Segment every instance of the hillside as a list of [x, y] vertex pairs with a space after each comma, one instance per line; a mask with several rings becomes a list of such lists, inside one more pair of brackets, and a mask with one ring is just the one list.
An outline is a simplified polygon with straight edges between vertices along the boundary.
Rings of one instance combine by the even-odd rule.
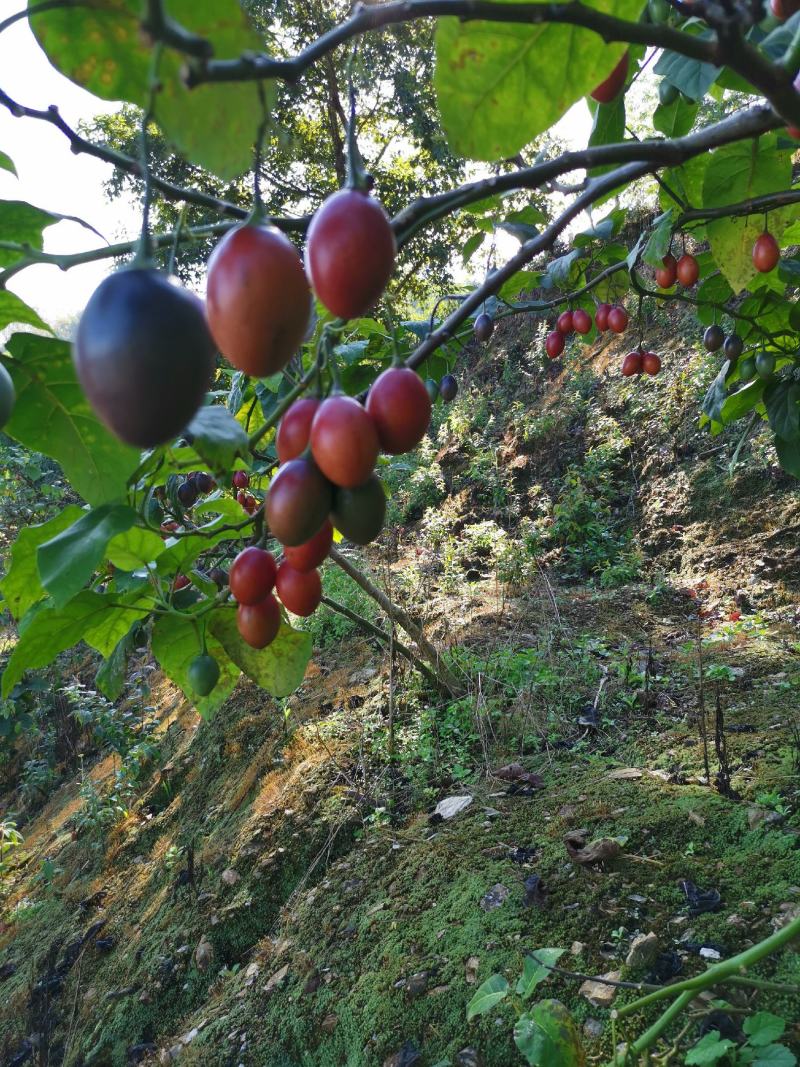
[[[581, 975], [655, 984], [695, 974], [766, 936], [800, 911], [800, 588], [798, 483], [780, 469], [759, 425], [711, 437], [697, 427], [698, 402], [715, 374], [714, 357], [700, 352], [698, 323], [673, 309], [647, 323], [647, 345], [663, 355], [664, 370], [657, 378], [622, 379], [618, 369], [632, 338], [574, 346], [562, 364], [543, 360], [543, 323], [524, 315], [499, 324], [490, 346], [469, 348], [456, 370], [462, 389], [450, 407], [438, 403], [430, 439], [387, 473], [392, 524], [368, 553], [351, 552], [378, 585], [419, 619], [458, 677], [464, 695], [444, 700], [398, 655], [393, 666], [378, 641], [343, 616], [322, 611], [311, 623], [317, 651], [300, 690], [281, 702], [244, 683], [211, 722], [205, 722], [142, 656], [137, 674], [116, 711], [91, 692], [94, 659], [62, 660], [48, 683], [58, 716], [37, 750], [24, 738], [2, 773], [0, 811], [14, 814], [24, 840], [4, 857], [0, 934], [0, 1055], [4, 1064], [90, 1065], [169, 1062], [258, 1067], [499, 1067], [522, 1062], [512, 1039], [514, 1015], [508, 1006], [467, 1022], [466, 1007], [480, 983], [498, 971], [515, 983], [527, 949], [562, 948], [559, 967]], [[753, 970], [766, 988], [737, 987], [709, 1024], [707, 1002], [682, 1019], [686, 1044], [714, 1027], [735, 1038], [749, 1009], [771, 1011], [789, 1022], [782, 1041], [800, 1051], [800, 961], [790, 949]], [[659, 1006], [612, 1026], [610, 1011], [639, 996], [634, 988], [607, 986], [588, 1000], [578, 980], [554, 973], [539, 991], [569, 1006], [597, 1063], [655, 1021]], [[375, 607], [332, 563], [326, 564], [325, 593], [357, 614], [378, 620]], [[581, 842], [614, 841], [595, 863], [580, 863]], [[471, 798], [453, 818], [430, 817], [447, 797]], [[633, 938], [653, 932], [651, 942], [630, 956]]]

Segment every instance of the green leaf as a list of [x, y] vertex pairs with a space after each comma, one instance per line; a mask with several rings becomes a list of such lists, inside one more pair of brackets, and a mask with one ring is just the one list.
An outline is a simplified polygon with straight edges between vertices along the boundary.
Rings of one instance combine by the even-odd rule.
[[764, 393], [764, 400], [770, 425], [775, 435], [786, 440], [792, 440], [798, 438], [800, 431], [800, 384], [783, 379], [767, 384]]
[[[597, 35], [579, 27], [544, 23], [540, 25], [502, 24], [442, 17], [437, 25], [435, 87], [444, 128], [451, 147], [458, 154], [479, 160], [492, 161], [514, 155], [563, 115], [572, 104], [589, 93], [612, 72], [628, 45], [619, 43], [605, 45]], [[643, 6], [642, 0], [589, 0], [590, 7], [624, 19], [636, 20]]]
[[[711, 153], [703, 185], [703, 208], [720, 207], [791, 186], [791, 158], [788, 152], [778, 151], [775, 134], [767, 134], [759, 138], [725, 146]], [[707, 230], [714, 259], [736, 294], [746, 287], [756, 273], [752, 261], [752, 245], [763, 230], [763, 216], [756, 215], [739, 218], [724, 218], [708, 221]], [[779, 239], [789, 217], [796, 214], [796, 209], [785, 209], [770, 214], [770, 230]]]
[[774, 1043], [783, 1033], [786, 1027], [785, 1019], [766, 1011], [760, 1011], [745, 1019], [742, 1028], [749, 1038], [748, 1042], [751, 1047], [760, 1047]]
[[627, 212], [623, 209], [615, 209], [589, 229], [576, 234], [573, 240], [574, 246], [578, 248], [586, 247], [596, 241], [606, 242], [619, 232], [627, 217]]
[[137, 526], [112, 538], [106, 549], [106, 558], [116, 567], [126, 572], [140, 569], [155, 560], [165, 549], [165, 544], [160, 535], [154, 531]]
[[[696, 311], [699, 322], [705, 326], [709, 325], [714, 321], [715, 315], [719, 317], [719, 311], [707, 306], [706, 302], [723, 305], [733, 296], [733, 292], [727, 280], [721, 272], [717, 271], [704, 278], [699, 284], [696, 295], [700, 305]], [[701, 277], [703, 272], [703, 268], [701, 263]]]
[[561, 1002], [554, 1000], [544, 1000], [535, 1005], [531, 1012], [520, 1016], [514, 1028], [514, 1042], [531, 1067], [584, 1067], [585, 1058], [579, 1033], [567, 1009]]
[[110, 539], [120, 533], [129, 529], [136, 521], [136, 512], [126, 505], [104, 505], [82, 514], [73, 525], [39, 546], [37, 555], [39, 571], [43, 584], [52, 597], [57, 607], [61, 607], [85, 586], [105, 557], [106, 547]]
[[582, 254], [581, 249], [573, 249], [572, 251], [550, 261], [547, 271], [543, 279], [543, 288], [568, 288], [576, 278], [579, 271], [579, 264]]
[[730, 361], [724, 360], [719, 372], [706, 393], [702, 403], [702, 410], [713, 423], [722, 423], [721, 411], [727, 397], [727, 377], [731, 366]]
[[780, 438], [775, 438], [774, 443], [780, 464], [782, 468], [795, 477], [800, 479], [800, 440], [787, 441]]
[[208, 696], [198, 698], [189, 684], [188, 667], [201, 652], [198, 628], [203, 623], [194, 621], [189, 616], [161, 615], [154, 625], [151, 640], [152, 652], [166, 675], [180, 688], [194, 705], [203, 718], [208, 719], [215, 713], [233, 691], [240, 675], [239, 669], [227, 654], [222, 644], [213, 634], [206, 632], [207, 651], [217, 662], [220, 668], [219, 682]]
[[[54, 66], [72, 80], [106, 101], [126, 100], [142, 106], [147, 102], [150, 52], [140, 32], [141, 0], [96, 0], [89, 6], [40, 12], [30, 26]], [[188, 91], [180, 77], [185, 57], [165, 49], [158, 73], [162, 89], [156, 101], [156, 117], [167, 138], [189, 159], [227, 180], [248, 170], [252, 161], [252, 148], [261, 114], [255, 83], [208, 83]], [[265, 41], [251, 29], [237, 0], [170, 0], [169, 16], [187, 29], [212, 41], [215, 59], [234, 58], [247, 51], [261, 51]]]
[[759, 1049], [755, 1059], [752, 1062], [752, 1067], [795, 1067], [797, 1060], [795, 1056], [789, 1049], [782, 1045], [776, 1044], [772, 1044]]
[[735, 1047], [735, 1042], [728, 1039], [722, 1040], [719, 1031], [713, 1030], [708, 1033], [687, 1053], [685, 1062], [688, 1067], [710, 1067], [726, 1057], [729, 1050]]
[[765, 384], [762, 378], [755, 378], [742, 388], [731, 394], [725, 399], [719, 410], [720, 420], [725, 425], [734, 422], [755, 408], [761, 400], [763, 395]]
[[[625, 137], [626, 117], [625, 94], [621, 93], [615, 100], [608, 104], [601, 104], [589, 99], [589, 109], [594, 111], [593, 124], [588, 143], [589, 147], [593, 147], [622, 142]], [[595, 177], [613, 169], [614, 164], [607, 164], [599, 167], [592, 168], [589, 172], [590, 177]]]
[[76, 378], [68, 344], [64, 341], [32, 334], [14, 334], [5, 345], [14, 360], [4, 363], [12, 377], [17, 395], [15, 409], [4, 431], [27, 447], [46, 454], [60, 463], [70, 483], [83, 498], [94, 506], [118, 499], [123, 495], [126, 481], [139, 462], [139, 451], [119, 443], [94, 416]]
[[[676, 205], [682, 207], [676, 198], [666, 190], [671, 190], [688, 207], [701, 207], [703, 200], [703, 184], [710, 157], [709, 152], [695, 157], [679, 167], [668, 169], [662, 173], [663, 185], [659, 185], [659, 198], [661, 205], [665, 210]], [[698, 234], [699, 228], [693, 226], [693, 233]]]
[[[700, 101], [704, 97], [722, 69], [665, 49], [654, 68], [654, 73], [666, 78], [682, 92], [693, 100]], [[683, 27], [685, 31], [704, 38], [711, 38], [710, 30], [703, 32], [697, 20], [688, 20]]]
[[674, 211], [670, 208], [655, 220], [653, 229], [643, 254], [643, 259], [645, 263], [655, 268], [661, 268], [664, 257], [668, 254], [671, 241], [674, 221]]
[[[242, 535], [242, 531], [218, 529], [227, 524], [223, 517], [218, 517], [199, 529], [203, 532], [176, 538], [156, 559], [156, 569], [161, 576], [170, 576], [180, 572], [186, 572], [202, 553], [209, 551], [222, 541], [239, 539]], [[247, 518], [242, 511], [239, 518]]]
[[0, 150], [0, 169], [11, 172], [14, 176], [18, 176], [15, 165], [9, 156]]
[[478, 231], [470, 236], [464, 244], [461, 251], [462, 263], [466, 264], [480, 247], [486, 236], [484, 232]]
[[60, 653], [84, 639], [104, 655], [109, 654], [119, 639], [137, 618], [143, 618], [148, 612], [147, 608], [127, 605], [119, 598], [86, 590], [80, 593], [63, 607], [59, 609], [50, 601], [39, 603], [29, 610], [20, 622], [19, 637], [2, 677], [2, 698], [6, 697], [25, 671], [48, 665]]
[[302, 682], [313, 650], [313, 642], [310, 633], [294, 630], [283, 621], [276, 639], [263, 650], [254, 649], [243, 641], [237, 630], [235, 611], [228, 608], [222, 608], [212, 614], [209, 628], [219, 640], [232, 660], [255, 682], [274, 696], [279, 698], [291, 695]]
[[78, 505], [66, 505], [61, 512], [45, 523], [21, 528], [11, 549], [9, 568], [5, 576], [0, 583], [0, 589], [6, 601], [9, 610], [16, 619], [20, 619], [31, 607], [46, 595], [40, 578], [37, 559], [37, 550], [39, 546], [70, 526], [84, 513]]
[[115, 701], [122, 692], [126, 680], [128, 659], [135, 649], [135, 636], [140, 625], [138, 619], [117, 643], [111, 653], [101, 666], [95, 677], [95, 681], [98, 688], [109, 700]]
[[0, 292], [0, 330], [11, 324], [25, 324], [50, 332], [50, 329], [34, 309], [30, 307], [15, 294], [3, 288]]
[[[3, 241], [29, 245], [35, 250], [42, 250], [43, 244], [42, 234], [44, 229], [60, 220], [61, 216], [46, 211], [22, 201], [12, 200], [0, 200], [0, 233]], [[18, 252], [0, 248], [0, 267], [8, 266], [20, 257]]]
[[193, 448], [215, 472], [228, 472], [237, 456], [246, 454], [248, 443], [248, 437], [243, 427], [227, 409], [220, 405], [202, 407], [187, 427], [188, 433], [193, 435]]
[[467, 1021], [484, 1014], [492, 1009], [507, 996], [510, 988], [506, 979], [501, 975], [495, 974], [482, 983], [467, 1006]]
[[653, 124], [656, 130], [668, 137], [681, 137], [687, 134], [693, 127], [699, 108], [699, 103], [688, 103], [680, 93], [670, 105], [659, 105], [653, 115]]
[[537, 949], [532, 955], [526, 955], [523, 967], [523, 972], [516, 985], [516, 993], [526, 999], [530, 997], [538, 985], [550, 976], [551, 972], [550, 968], [555, 965], [565, 950], [558, 948]]

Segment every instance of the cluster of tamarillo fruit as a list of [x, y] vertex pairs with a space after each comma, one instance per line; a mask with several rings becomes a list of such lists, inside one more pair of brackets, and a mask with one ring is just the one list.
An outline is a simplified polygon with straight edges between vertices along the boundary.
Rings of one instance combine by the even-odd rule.
[[264, 648], [274, 640], [280, 626], [280, 612], [272, 590], [291, 614], [308, 617], [320, 603], [322, 590], [318, 569], [330, 550], [334, 526], [346, 539], [363, 546], [376, 538], [384, 524], [386, 501], [384, 489], [374, 470], [380, 451], [394, 456], [410, 451], [421, 441], [430, 423], [432, 404], [427, 387], [415, 372], [404, 366], [392, 366], [381, 374], [371, 386], [364, 406], [350, 396], [335, 391], [326, 398], [306, 397], [294, 401], [279, 424], [275, 443], [280, 466], [269, 487], [264, 506], [269, 531], [283, 545], [283, 561], [277, 569], [272, 554], [254, 546], [243, 550], [230, 569], [230, 590], [238, 602], [237, 625], [242, 638], [254, 648]]
[[[591, 331], [592, 319], [588, 312], [580, 309], [563, 311], [556, 321], [556, 328], [547, 334], [545, 341], [545, 350], [550, 359], [556, 359], [564, 350], [567, 338], [573, 333], [585, 335]], [[594, 323], [599, 332], [611, 331], [618, 334], [624, 333], [629, 323], [628, 313], [623, 306], [601, 303], [595, 308]]]

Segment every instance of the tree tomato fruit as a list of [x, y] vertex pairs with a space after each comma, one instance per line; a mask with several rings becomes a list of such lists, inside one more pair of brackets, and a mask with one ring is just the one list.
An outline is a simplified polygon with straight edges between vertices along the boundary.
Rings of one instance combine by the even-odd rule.
[[567, 336], [573, 332], [574, 326], [573, 314], [569, 309], [559, 315], [556, 325], [556, 329], [565, 336]]
[[747, 356], [739, 362], [738, 367], [739, 379], [744, 382], [752, 380], [756, 374], [756, 365], [754, 356]]
[[312, 420], [320, 404], [320, 399], [313, 397], [304, 397], [294, 402], [284, 415], [279, 424], [276, 436], [276, 449], [279, 462], [282, 464], [301, 455], [308, 445]]
[[650, 352], [645, 352], [642, 357], [642, 370], [647, 374], [652, 376], [656, 375], [660, 372], [662, 364], [660, 357], [656, 353]]
[[216, 660], [208, 654], [200, 654], [189, 665], [187, 672], [188, 681], [193, 691], [202, 697], [209, 695], [215, 687], [220, 677], [220, 669]]
[[772, 234], [765, 232], [759, 236], [754, 244], [752, 252], [752, 259], [755, 269], [761, 273], [767, 273], [774, 269], [780, 259], [780, 247]]
[[628, 314], [624, 307], [617, 305], [613, 305], [609, 312], [608, 319], [608, 327], [614, 332], [618, 334], [622, 334], [628, 326], [629, 319]]
[[391, 455], [403, 454], [415, 448], [423, 438], [430, 423], [431, 411], [431, 402], [423, 381], [413, 370], [405, 367], [392, 367], [383, 372], [370, 387], [366, 402], [366, 411], [376, 427], [381, 450]]
[[572, 313], [572, 317], [573, 329], [578, 333], [582, 335], [588, 334], [592, 327], [592, 320], [588, 313], [584, 310], [579, 308]]
[[549, 332], [546, 338], [545, 345], [546, 353], [550, 359], [555, 359], [563, 352], [565, 345], [564, 334], [558, 330]]
[[365, 482], [374, 468], [380, 448], [377, 428], [375, 423], [363, 406], [350, 396], [334, 395], [322, 402], [317, 411], [311, 424], [310, 443], [312, 454], [321, 472], [335, 485], [352, 488]]
[[742, 340], [735, 332], [726, 338], [724, 344], [723, 349], [725, 357], [732, 361], [736, 360], [742, 353], [744, 345]]
[[668, 254], [663, 257], [662, 264], [655, 272], [655, 278], [659, 287], [663, 289], [669, 289], [674, 285], [677, 277], [677, 262], [672, 254]]
[[200, 472], [195, 476], [194, 481], [195, 485], [199, 494], [205, 495], [213, 491], [216, 484], [211, 475], [205, 472]]
[[250, 605], [239, 604], [237, 611], [237, 627], [242, 638], [250, 646], [257, 649], [263, 649], [273, 642], [280, 628], [281, 620], [280, 608], [276, 599], [271, 593], [266, 598], [256, 604]]
[[315, 293], [326, 308], [339, 318], [350, 319], [362, 316], [375, 305], [383, 292], [393, 271], [396, 253], [396, 242], [389, 218], [380, 204], [365, 191], [353, 189], [341, 189], [327, 199], [313, 217], [307, 235], [305, 255], [306, 268]]
[[425, 379], [425, 387], [432, 404], [435, 402], [439, 395], [439, 384], [432, 378]]
[[640, 374], [643, 368], [643, 353], [639, 350], [628, 353], [624, 358], [621, 370], [623, 376], [628, 377]]
[[0, 429], [7, 423], [11, 416], [14, 408], [16, 396], [12, 379], [5, 367], [0, 364]]
[[186, 588], [192, 584], [190, 580], [185, 574], [178, 574], [174, 580], [173, 585], [173, 590], [176, 592]]
[[263, 600], [274, 588], [277, 570], [275, 558], [270, 552], [254, 546], [250, 546], [241, 551], [233, 561], [229, 574], [229, 586], [232, 594], [239, 603], [251, 605]]
[[678, 280], [683, 288], [688, 288], [694, 285], [697, 281], [699, 277], [699, 265], [697, 259], [691, 254], [685, 253], [680, 258], [677, 263], [676, 271]]
[[770, 5], [773, 15], [779, 20], [784, 21], [788, 19], [800, 9], [800, 0], [770, 0]]
[[334, 493], [331, 520], [338, 531], [347, 539], [358, 545], [366, 545], [376, 538], [383, 527], [386, 508], [386, 496], [380, 479], [374, 473], [364, 484], [352, 489], [336, 489]]
[[704, 346], [708, 352], [713, 352], [718, 351], [724, 344], [725, 337], [724, 332], [718, 324], [713, 324], [708, 327], [704, 333], [703, 340]]
[[755, 369], [759, 378], [766, 381], [771, 381], [775, 373], [776, 359], [775, 354], [771, 352], [759, 352], [755, 358]]
[[282, 466], [275, 475], [270, 485], [265, 504], [266, 519], [272, 533], [283, 545], [296, 546], [309, 541], [319, 530], [325, 521], [331, 508], [332, 499], [330, 483], [325, 479], [313, 461], [299, 457]]
[[220, 590], [229, 585], [229, 575], [224, 569], [218, 566], [214, 566], [208, 573], [209, 579], [215, 583]]
[[208, 328], [202, 304], [198, 298], [157, 270], [132, 267], [117, 271], [102, 281], [91, 297], [80, 320], [72, 353], [79, 382], [93, 409], [106, 426], [124, 442], [144, 449], [173, 440], [186, 426], [200, 406], [213, 377], [216, 349]]
[[445, 374], [442, 378], [439, 384], [439, 394], [444, 401], [448, 403], [455, 399], [458, 392], [458, 383], [455, 377], [451, 374]]
[[292, 614], [302, 617], [309, 617], [319, 605], [322, 597], [322, 589], [320, 576], [318, 570], [300, 571], [295, 569], [287, 562], [283, 562], [278, 570], [276, 582], [276, 592], [282, 603]]
[[193, 479], [188, 479], [178, 486], [177, 492], [177, 496], [180, 503], [184, 508], [190, 508], [196, 503], [198, 495], [198, 491], [196, 483]]
[[481, 313], [475, 320], [473, 329], [475, 338], [480, 342], [484, 343], [488, 341], [492, 335], [494, 328], [494, 321], [487, 313]]
[[611, 103], [619, 94], [623, 87], [627, 77], [629, 66], [629, 55], [626, 51], [607, 78], [596, 87], [590, 94], [595, 101], [604, 104]]
[[238, 470], [234, 472], [232, 479], [232, 483], [235, 488], [240, 490], [248, 488], [250, 479], [248, 473], [242, 470]]
[[277, 373], [284, 368], [303, 342], [311, 313], [311, 295], [300, 257], [292, 242], [275, 227], [245, 224], [235, 228], [223, 237], [212, 253], [208, 265], [206, 302], [210, 329], [222, 353], [234, 367], [252, 376], [263, 377]]
[[333, 528], [330, 521], [326, 520], [318, 532], [309, 541], [294, 547], [284, 546], [284, 557], [288, 564], [297, 571], [306, 572], [312, 570], [321, 565], [327, 557], [333, 541]]
[[612, 306], [607, 303], [601, 303], [596, 307], [595, 318], [595, 324], [599, 332], [605, 332], [608, 328], [608, 316]]

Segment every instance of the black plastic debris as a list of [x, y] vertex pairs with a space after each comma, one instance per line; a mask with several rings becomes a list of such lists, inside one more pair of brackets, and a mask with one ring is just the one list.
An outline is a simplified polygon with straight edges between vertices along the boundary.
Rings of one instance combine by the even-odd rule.
[[735, 1041], [739, 1041], [743, 1036], [738, 1025], [731, 1016], [720, 1010], [714, 1010], [704, 1017], [698, 1025], [698, 1033], [700, 1037], [712, 1031], [718, 1031], [721, 1038]]
[[545, 907], [547, 903], [547, 890], [544, 882], [538, 874], [532, 873], [524, 879], [523, 886], [525, 891], [523, 901], [523, 907]]
[[592, 704], [588, 704], [580, 711], [577, 721], [578, 725], [585, 728], [594, 729], [599, 728], [601, 720], [598, 709]]
[[673, 951], [666, 951], [661, 953], [656, 957], [652, 969], [647, 977], [647, 981], [656, 984], [664, 984], [681, 973], [683, 969], [683, 965], [681, 960], [677, 953]]
[[535, 857], [539, 851], [536, 845], [526, 847], [524, 846], [517, 846], [509, 851], [508, 857], [511, 861], [522, 865], [531, 862]]
[[688, 880], [683, 880], [678, 883], [680, 888], [687, 900], [689, 914], [694, 916], [719, 910], [722, 902], [720, 893], [715, 889], [701, 890], [692, 882]]

